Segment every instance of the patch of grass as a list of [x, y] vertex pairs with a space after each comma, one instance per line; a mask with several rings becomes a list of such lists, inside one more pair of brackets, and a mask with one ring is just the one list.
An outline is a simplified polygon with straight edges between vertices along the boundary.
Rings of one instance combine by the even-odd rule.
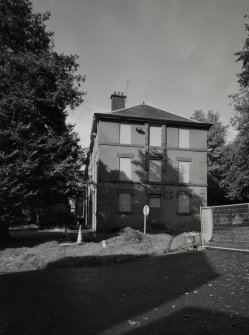
[[52, 241], [28, 247], [22, 247], [8, 248], [0, 251], [0, 272], [10, 272], [29, 271], [39, 269], [43, 269], [47, 267], [77, 267], [99, 265], [125, 261], [139, 257], [143, 257], [155, 255], [164, 255], [171, 250], [178, 250], [184, 247], [184, 239], [175, 237], [168, 234], [147, 234], [145, 235], [140, 232], [130, 228], [126, 228], [115, 236], [109, 237], [103, 241], [84, 243], [80, 245], [74, 244], [70, 244], [66, 247], [62, 247], [58, 241]]

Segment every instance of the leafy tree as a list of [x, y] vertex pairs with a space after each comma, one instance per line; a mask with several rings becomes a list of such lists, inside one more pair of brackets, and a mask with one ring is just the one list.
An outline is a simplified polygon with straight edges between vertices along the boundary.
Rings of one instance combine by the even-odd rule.
[[222, 183], [224, 176], [225, 171], [224, 170], [225, 154], [226, 144], [227, 126], [223, 125], [220, 119], [220, 116], [218, 112], [208, 111], [207, 115], [201, 110], [197, 110], [192, 114], [191, 118], [198, 121], [211, 123], [212, 125], [208, 132], [207, 140], [208, 152], [207, 156], [208, 176], [208, 205], [219, 205], [223, 204], [227, 202], [224, 184]]
[[7, 226], [16, 221], [26, 211], [38, 211], [48, 205], [65, 201], [69, 197], [74, 195], [82, 178], [81, 168], [83, 157], [83, 153], [79, 143], [79, 139], [72, 126], [66, 123], [67, 108], [73, 109], [82, 102], [84, 93], [80, 87], [85, 78], [77, 73], [77, 56], [60, 54], [54, 50], [52, 33], [46, 30], [46, 22], [50, 16], [49, 12], [42, 14], [33, 12], [32, 5], [29, 0], [6, 0], [0, 2], [0, 146], [0, 230], [0, 236], [4, 239], [3, 231], [7, 234]]
[[[248, 161], [249, 153], [249, 24], [245, 22], [245, 29], [247, 36], [241, 51], [234, 53], [238, 61], [242, 62], [242, 67], [241, 72], [237, 74], [239, 86], [239, 92], [231, 96], [233, 100], [236, 114], [232, 121], [234, 126], [238, 129], [238, 134], [235, 140], [232, 155], [231, 164], [228, 171], [226, 182], [230, 198], [236, 201], [248, 201], [249, 197], [249, 159]], [[248, 15], [244, 17], [248, 19]]]

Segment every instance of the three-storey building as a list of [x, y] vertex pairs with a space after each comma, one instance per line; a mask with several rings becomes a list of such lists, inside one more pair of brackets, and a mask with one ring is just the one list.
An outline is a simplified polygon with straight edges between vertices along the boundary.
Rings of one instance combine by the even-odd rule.
[[146, 203], [150, 206], [149, 222], [149, 229], [155, 231], [165, 229], [178, 231], [195, 230], [200, 230], [200, 206], [207, 204], [207, 134], [210, 124], [199, 122], [144, 104], [132, 107], [125, 108], [125, 101], [126, 97], [122, 94], [114, 92], [111, 96], [112, 104], [112, 113], [94, 113], [87, 167], [88, 175], [87, 202], [87, 221], [94, 231], [108, 232], [128, 226], [138, 229], [143, 229], [143, 208]]

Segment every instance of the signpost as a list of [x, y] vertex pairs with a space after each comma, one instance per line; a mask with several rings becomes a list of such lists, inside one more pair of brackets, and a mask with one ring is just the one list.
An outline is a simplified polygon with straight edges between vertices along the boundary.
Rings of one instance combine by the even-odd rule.
[[149, 213], [149, 209], [150, 210], [148, 205], [146, 205], [143, 207], [144, 221], [144, 234], [146, 234], [146, 223], [147, 217]]

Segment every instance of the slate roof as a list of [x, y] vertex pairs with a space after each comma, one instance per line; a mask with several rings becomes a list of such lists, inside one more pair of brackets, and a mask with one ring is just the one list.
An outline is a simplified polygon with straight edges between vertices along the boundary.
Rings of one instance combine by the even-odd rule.
[[108, 114], [108, 115], [128, 117], [138, 117], [148, 119], [156, 119], [168, 121], [185, 122], [194, 122], [198, 123], [200, 122], [194, 120], [177, 115], [158, 108], [156, 108], [146, 104], [141, 104], [136, 106], [122, 109], [109, 113]]
[[178, 122], [195, 126], [198, 128], [209, 128], [212, 124], [197, 121], [192, 119], [180, 116], [152, 106], [145, 104], [141, 104], [136, 106], [135, 106], [118, 110], [108, 113], [95, 113], [95, 117], [114, 118], [118, 118], [134, 119], [153, 120], [154, 122], [159, 121], [164, 121], [173, 124], [177, 124]]

